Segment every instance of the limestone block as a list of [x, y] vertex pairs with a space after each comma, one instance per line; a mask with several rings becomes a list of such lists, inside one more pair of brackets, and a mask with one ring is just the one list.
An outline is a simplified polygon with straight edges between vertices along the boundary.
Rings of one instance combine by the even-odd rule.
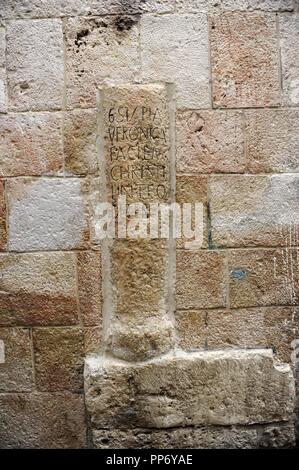
[[262, 175], [258, 176], [248, 175], [213, 176], [210, 181], [210, 203], [212, 243], [216, 246], [242, 247], [247, 246], [289, 246], [298, 244], [298, 229], [299, 217], [297, 196], [299, 180], [298, 176], [294, 174], [286, 174], [284, 175]]
[[232, 11], [236, 10], [241, 11], [254, 11], [256, 10], [273, 12], [271, 11], [293, 11], [294, 9], [293, 0], [208, 0], [211, 10], [228, 10]]
[[98, 15], [113, 14], [117, 15], [132, 14], [136, 14], [146, 12], [164, 13], [173, 11], [174, 7], [174, 0], [130, 0], [129, 2], [121, 0], [62, 0], [47, 0], [46, 4], [38, 0], [23, 0], [20, 2], [15, 2], [15, 0], [6, 0], [2, 6], [1, 4], [0, 18], [33, 18], [54, 17], [65, 16], [88, 15]]
[[65, 166], [66, 172], [70, 174], [88, 174], [97, 172], [96, 144], [97, 130], [96, 110], [92, 109], [93, 110], [77, 110], [65, 112], [64, 125], [64, 138]]
[[30, 253], [26, 254], [0, 254], [0, 269], [1, 273], [0, 284], [0, 324], [9, 326], [18, 325], [39, 326], [73, 324], [78, 322], [78, 311], [76, 289], [75, 255], [68, 253]]
[[0, 395], [0, 448], [7, 448], [82, 448], [86, 446], [86, 429], [84, 400], [82, 395], [67, 392], [61, 393], [35, 393], [29, 394], [17, 394], [9, 393]]
[[221, 425], [269, 423], [289, 420], [294, 409], [294, 380], [290, 367], [285, 364], [276, 365], [273, 361], [272, 350], [254, 350], [232, 351], [208, 351], [189, 354], [179, 353], [144, 363], [132, 365], [94, 356], [87, 359], [85, 365], [85, 393], [87, 407], [91, 417], [91, 424], [93, 429], [129, 428], [139, 426], [146, 428], [170, 428], [189, 425]]
[[28, 392], [34, 387], [33, 378], [33, 370], [30, 333], [28, 329], [12, 328], [0, 328], [0, 338], [4, 344], [4, 363], [1, 363], [0, 368], [0, 392]]
[[54, 174], [62, 170], [63, 166], [62, 119], [60, 113], [44, 113], [43, 112], [28, 114], [15, 113], [0, 116], [0, 176], [43, 175]]
[[35, 360], [35, 372], [37, 388], [40, 391], [57, 391], [61, 390], [80, 391], [83, 387], [83, 357], [84, 351], [82, 331], [78, 328], [72, 327], [67, 328], [36, 328], [33, 332], [33, 340]]
[[51, 250], [81, 248], [88, 247], [89, 233], [86, 201], [87, 197], [86, 193], [87, 187], [80, 179], [72, 178], [46, 178], [40, 179], [26, 178], [20, 178], [8, 181], [9, 233], [9, 246], [11, 250], [20, 251]]
[[6, 209], [5, 194], [5, 190], [4, 183], [1, 179], [0, 182], [0, 251], [4, 249], [6, 245], [7, 240], [6, 225]]
[[183, 111], [177, 114], [177, 171], [181, 173], [204, 173], [219, 172], [240, 173], [244, 171], [245, 167], [243, 124], [242, 112], [236, 111], [194, 111]]
[[212, 16], [210, 23], [213, 97], [214, 107], [258, 107], [278, 105], [280, 101], [279, 82], [279, 74], [275, 16], [265, 13], [222, 12]]
[[280, 47], [281, 53], [282, 73], [283, 103], [290, 106], [299, 105], [299, 48], [298, 44], [299, 34], [299, 14], [295, 14], [291, 16], [287, 15], [280, 15], [279, 21], [280, 33]]
[[0, 113], [6, 113], [7, 109], [7, 94], [6, 77], [5, 70], [0, 68]]
[[142, 78], [147, 81], [163, 81], [174, 83], [176, 87], [177, 107], [204, 108], [210, 107], [209, 74], [208, 39], [207, 17], [203, 14], [189, 15], [169, 15], [157, 16], [147, 15], [141, 18], [141, 44]]
[[9, 92], [9, 105], [11, 110], [25, 111], [28, 110], [53, 110], [62, 108], [64, 80], [63, 47], [63, 39], [61, 21], [56, 19], [44, 19], [33, 21], [21, 20], [8, 22], [6, 35], [7, 43], [7, 76]]
[[247, 152], [248, 168], [251, 173], [265, 172], [299, 172], [299, 167], [297, 155], [299, 151], [299, 111], [295, 109], [269, 110], [263, 109], [247, 111], [246, 115]]
[[101, 325], [102, 321], [102, 278], [101, 255], [100, 251], [82, 251], [77, 254], [78, 291], [81, 317], [85, 326], [92, 326]]
[[226, 306], [225, 257], [225, 253], [218, 251], [211, 251], [193, 252], [185, 250], [177, 250], [177, 268], [176, 295], [177, 309], [184, 309], [211, 308]]
[[276, 448], [293, 447], [295, 444], [294, 427], [291, 423], [277, 423], [273, 425], [246, 426], [212, 426], [190, 427], [162, 430], [148, 429], [122, 430], [93, 430], [93, 442], [96, 448], [103, 449], [111, 448], [112, 449], [132, 448], [165, 449], [242, 449], [271, 448]]
[[299, 284], [298, 280], [299, 274], [297, 260], [297, 249], [282, 248], [278, 249], [240, 250], [232, 250], [229, 254], [230, 296], [230, 301], [232, 308], [240, 307], [276, 305], [297, 305], [299, 296]]
[[100, 327], [85, 327], [84, 330], [84, 353], [85, 355], [90, 354], [95, 354], [99, 353], [100, 349], [101, 351], [103, 346], [102, 335], [102, 328]]
[[[208, 213], [207, 204], [208, 204], [207, 197], [207, 177], [201, 175], [197, 176], [181, 175], [177, 175], [176, 180], [176, 202], [181, 205], [181, 216], [183, 219], [182, 210], [183, 212], [182, 204], [187, 203], [195, 204], [196, 203], [203, 203], [203, 217], [200, 223], [203, 229], [203, 236], [202, 245], [198, 246], [194, 238], [194, 244], [191, 238], [184, 237], [182, 229], [182, 238], [177, 238], [176, 243], [177, 248], [195, 249], [198, 248], [207, 248], [208, 244], [208, 228], [207, 211]], [[193, 205], [191, 220], [194, 228], [195, 224], [194, 207]]]
[[178, 334], [179, 346], [185, 350], [189, 351], [203, 349], [252, 348], [272, 348], [275, 354], [275, 358], [284, 362], [290, 362], [293, 350], [292, 343], [298, 336], [299, 331], [297, 326], [299, 311], [297, 307], [262, 307], [258, 308], [248, 308], [228, 310], [218, 309], [213, 310], [181, 311], [176, 312], [176, 329]]
[[91, 107], [96, 105], [97, 89], [107, 79], [120, 83], [134, 81], [138, 73], [138, 16], [128, 16], [123, 18], [113, 17], [102, 18], [68, 18], [65, 22], [64, 31], [66, 42], [66, 71], [67, 103], [69, 107]]

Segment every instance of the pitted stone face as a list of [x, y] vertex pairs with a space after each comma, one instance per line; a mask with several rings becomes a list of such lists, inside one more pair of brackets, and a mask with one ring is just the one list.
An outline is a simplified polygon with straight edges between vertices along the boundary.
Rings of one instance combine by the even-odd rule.
[[[137, 203], [144, 203], [144, 210], [148, 212], [150, 203], [169, 203], [173, 194], [173, 186], [174, 165], [170, 136], [172, 131], [169, 92], [166, 86], [155, 84], [111, 86], [104, 87], [101, 92], [101, 125], [100, 166], [104, 174], [100, 182], [101, 202], [111, 202], [116, 210], [116, 214], [120, 216], [118, 201], [120, 196], [125, 196], [126, 204]], [[122, 238], [103, 243], [104, 321], [104, 332], [106, 349], [115, 356], [128, 361], [148, 359], [169, 351], [173, 344], [173, 327], [169, 305], [171, 270], [173, 265], [170, 261], [171, 241], [164, 239], [136, 239], [128, 231]], [[125, 215], [126, 221], [131, 221], [130, 216]]]

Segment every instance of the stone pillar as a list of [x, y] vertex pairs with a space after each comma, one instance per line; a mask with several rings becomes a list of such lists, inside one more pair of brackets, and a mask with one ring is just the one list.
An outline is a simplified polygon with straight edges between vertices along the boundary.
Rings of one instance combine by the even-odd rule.
[[[157, 84], [141, 85], [134, 84], [119, 86], [107, 86], [102, 89], [100, 95], [100, 154], [102, 173], [100, 185], [101, 189], [101, 201], [113, 203], [117, 217], [115, 229], [116, 237], [102, 242], [104, 289], [104, 345], [105, 353], [128, 361], [148, 359], [169, 351], [173, 345], [173, 295], [174, 246], [172, 239], [146, 239], [138, 237], [139, 232], [132, 232], [134, 214], [126, 215], [127, 208], [133, 203], [137, 204], [135, 210], [147, 211], [149, 218], [149, 203], [170, 203], [174, 195], [174, 155], [172, 134], [174, 122], [170, 87]], [[141, 202], [145, 207], [137, 207]]]

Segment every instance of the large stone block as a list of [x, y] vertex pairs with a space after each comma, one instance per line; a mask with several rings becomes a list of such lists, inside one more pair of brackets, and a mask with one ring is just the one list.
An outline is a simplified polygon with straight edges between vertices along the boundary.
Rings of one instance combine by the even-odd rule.
[[7, 183], [8, 191], [9, 223], [9, 250], [19, 251], [52, 250], [82, 248], [88, 247], [89, 241], [89, 231], [87, 213], [87, 186], [80, 179], [72, 178], [52, 178], [46, 179], [21, 178], [12, 180]]
[[264, 172], [299, 172], [298, 154], [299, 148], [299, 111], [295, 109], [270, 110], [262, 109], [260, 110], [246, 111], [247, 156], [249, 171], [253, 173]]
[[66, 69], [67, 103], [69, 107], [90, 107], [96, 105], [97, 89], [107, 78], [116, 82], [128, 82], [133, 81], [137, 78], [139, 69], [138, 60], [138, 16], [126, 16], [122, 18], [112, 16], [103, 18], [67, 18], [64, 30], [66, 42]]
[[93, 431], [93, 442], [96, 448], [103, 449], [143, 448], [152, 449], [237, 449], [274, 448], [292, 447], [295, 445], [294, 426], [290, 423], [278, 423], [270, 425], [248, 426], [211, 426], [189, 427], [163, 430], [149, 429], [121, 430], [97, 430]]
[[293, 350], [293, 346], [292, 342], [298, 337], [299, 330], [297, 325], [299, 312], [298, 308], [294, 307], [261, 307], [259, 308], [248, 308], [228, 310], [223, 309], [190, 311], [180, 311], [176, 312], [176, 330], [178, 334], [179, 346], [185, 350], [190, 351], [205, 349], [250, 348], [272, 348], [277, 359], [286, 362], [290, 362]]
[[64, 141], [65, 163], [65, 169], [68, 174], [91, 174], [97, 171], [96, 139], [98, 134], [97, 125], [97, 113], [95, 109], [90, 110], [79, 110], [69, 111], [65, 113], [64, 122]]
[[94, 326], [102, 324], [102, 278], [101, 255], [100, 251], [82, 251], [77, 254], [78, 291], [81, 317], [84, 325], [87, 326]]
[[0, 338], [4, 344], [4, 362], [0, 364], [0, 392], [27, 392], [34, 388], [33, 369], [30, 332], [29, 329], [11, 328], [0, 328]]
[[36, 110], [53, 110], [62, 108], [64, 81], [63, 46], [63, 39], [61, 21], [56, 19], [44, 19], [33, 21], [21, 20], [8, 22], [6, 35], [7, 43], [7, 68], [9, 96], [9, 103], [10, 109], [19, 111]]
[[84, 400], [82, 395], [72, 394], [68, 392], [60, 393], [4, 394], [0, 394], [0, 447], [13, 449], [20, 448], [84, 448], [86, 445], [86, 429]]
[[63, 325], [78, 323], [78, 311], [76, 287], [75, 255], [68, 253], [34, 253], [30, 254], [0, 254], [0, 268], [1, 272], [0, 285], [0, 325], [26, 325], [30, 326]]
[[213, 176], [210, 181], [210, 207], [212, 244], [218, 247], [269, 246], [294, 246], [298, 244], [298, 226], [299, 222], [298, 197], [299, 177], [295, 174], [286, 174], [284, 175], [261, 175], [257, 176], [247, 175]]
[[280, 43], [281, 57], [282, 75], [283, 101], [285, 105], [295, 106], [299, 104], [299, 48], [298, 44], [299, 36], [299, 14], [295, 14], [291, 16], [287, 15], [280, 15], [279, 21], [280, 33]]
[[43, 113], [24, 114], [18, 113], [16, 114], [0, 115], [0, 176], [43, 175], [57, 173], [63, 169], [62, 117], [60, 113]]
[[222, 12], [212, 16], [210, 23], [213, 97], [214, 107], [257, 107], [278, 105], [280, 101], [279, 80], [279, 73], [275, 16], [268, 14], [233, 12]]
[[6, 246], [7, 239], [6, 218], [6, 207], [5, 192], [5, 188], [4, 183], [1, 179], [0, 182], [0, 250], [3, 250]]
[[298, 266], [297, 249], [282, 248], [278, 249], [240, 250], [232, 250], [229, 254], [230, 296], [230, 305], [235, 308], [240, 307], [280, 305], [297, 305], [299, 296], [299, 273]]
[[240, 173], [244, 171], [245, 167], [244, 141], [243, 130], [243, 120], [242, 113], [238, 111], [216, 111], [191, 111], [179, 112], [177, 115], [177, 171], [180, 173], [210, 173], [215, 172], [220, 173], [224, 172], [235, 173]]
[[53, 391], [66, 390], [79, 392], [83, 387], [83, 356], [84, 352], [83, 337], [82, 331], [78, 328], [71, 327], [69, 328], [36, 328], [33, 332], [33, 340], [35, 360], [35, 374], [37, 389], [40, 391]]
[[[269, 12], [282, 11], [290, 12], [294, 10], [293, 0], [208, 0], [211, 9], [220, 10], [224, 10], [235, 11], [233, 10], [242, 11], [253, 11], [257, 10]], [[188, 0], [191, 1], [197, 1], [195, 0]]]
[[189, 309], [206, 308], [221, 307], [226, 305], [226, 286], [225, 255], [223, 252], [213, 251], [194, 252], [182, 250], [177, 250], [177, 265], [176, 300], [178, 309]]
[[49, 0], [45, 3], [41, 3], [40, 0], [24, 0], [16, 3], [15, 0], [5, 0], [3, 7], [1, 4], [0, 18], [35, 18], [84, 15], [100, 15], [113, 14], [117, 15], [132, 14], [139, 14], [145, 12], [149, 12], [164, 13], [173, 11], [174, 7], [174, 0], [132, 0], [128, 1], [120, 0], [98, 0], [94, 1], [88, 0], [56, 0]]
[[202, 108], [210, 107], [209, 72], [208, 43], [208, 36], [207, 17], [203, 14], [196, 15], [171, 15], [155, 16], [147, 15], [141, 18], [141, 44], [142, 78], [147, 81], [163, 81], [175, 83], [177, 92], [177, 107]]
[[92, 429], [141, 427], [146, 428], [169, 428], [194, 425], [222, 425], [266, 423], [285, 421], [290, 420], [294, 406], [294, 379], [290, 367], [285, 364], [276, 365], [273, 361], [272, 350], [252, 350], [200, 352], [189, 354], [179, 353], [141, 364], [131, 365], [94, 356], [87, 359], [85, 366], [85, 393], [87, 407], [91, 417]]

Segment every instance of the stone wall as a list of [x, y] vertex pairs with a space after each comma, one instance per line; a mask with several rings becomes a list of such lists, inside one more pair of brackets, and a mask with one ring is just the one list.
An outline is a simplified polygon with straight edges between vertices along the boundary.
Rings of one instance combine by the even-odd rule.
[[[290, 369], [296, 376], [296, 355], [298, 351], [299, 275], [298, 263], [299, 185], [299, 3], [295, 0], [50, 0], [0, 0], [0, 335], [6, 356], [0, 365], [0, 447], [158, 447], [249, 447], [294, 445]], [[175, 306], [171, 320], [174, 332], [171, 342], [180, 359], [158, 357], [157, 367], [133, 365], [137, 402], [149, 391], [146, 403], [153, 413], [137, 409], [128, 430], [122, 426], [127, 416], [118, 412], [118, 423], [109, 405], [114, 393], [129, 397], [130, 367], [114, 365], [106, 374], [115, 386], [98, 401], [95, 388], [100, 388], [99, 364], [90, 363], [86, 374], [88, 409], [86, 413], [83, 374], [85, 356], [98, 353], [110, 341], [106, 334], [105, 300], [108, 294], [105, 278], [105, 253], [94, 233], [94, 205], [103, 177], [99, 88], [109, 82], [117, 85], [137, 83], [174, 83], [175, 126], [171, 141], [175, 144], [177, 201], [201, 201], [204, 205], [204, 240], [201, 249], [189, 250], [177, 241], [175, 260]], [[186, 407], [186, 397], [180, 388], [171, 392], [175, 404], [163, 403], [170, 416], [159, 416], [156, 381], [169, 391], [168, 372], [173, 382], [189, 380], [195, 395], [216, 395], [215, 403], [208, 402], [209, 411], [216, 409], [212, 420]], [[162, 314], [148, 325], [161, 324], [161, 355], [168, 330]], [[255, 374], [270, 377], [255, 394]], [[252, 404], [244, 412], [244, 399], [232, 385], [235, 376], [237, 387]], [[254, 407], [254, 399], [268, 404], [267, 414]], [[207, 378], [206, 388], [194, 377], [194, 369]], [[116, 266], [123, 249], [121, 243], [114, 258]], [[115, 396], [115, 408], [124, 406]], [[245, 370], [249, 378], [243, 391]], [[196, 410], [203, 405], [195, 400]]]

